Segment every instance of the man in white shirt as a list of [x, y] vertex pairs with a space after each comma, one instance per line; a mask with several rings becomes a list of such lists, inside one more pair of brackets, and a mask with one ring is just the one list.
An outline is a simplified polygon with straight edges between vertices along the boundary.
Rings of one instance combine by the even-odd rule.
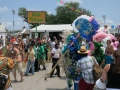
[[[56, 65], [58, 60], [59, 60], [60, 56], [60, 53], [59, 44], [55, 44], [55, 48], [53, 48], [51, 53], [52, 59], [52, 64], [53, 62], [52, 68]], [[60, 68], [57, 64], [56, 68], [57, 72], [57, 76], [60, 77], [61, 77], [60, 74]], [[51, 79], [54, 72], [54, 70], [53, 70], [50, 76]]]
[[25, 46], [26, 45], [27, 39], [25, 38], [23, 38], [23, 42]]
[[56, 45], [55, 40], [54, 38], [51, 44], [51, 47], [52, 49], [55, 48], [55, 43]]

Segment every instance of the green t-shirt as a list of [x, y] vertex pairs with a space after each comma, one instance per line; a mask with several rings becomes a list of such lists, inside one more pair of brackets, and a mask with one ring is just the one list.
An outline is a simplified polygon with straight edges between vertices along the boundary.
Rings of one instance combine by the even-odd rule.
[[45, 51], [43, 46], [41, 46], [43, 45], [39, 46], [38, 51], [38, 59], [45, 59]]

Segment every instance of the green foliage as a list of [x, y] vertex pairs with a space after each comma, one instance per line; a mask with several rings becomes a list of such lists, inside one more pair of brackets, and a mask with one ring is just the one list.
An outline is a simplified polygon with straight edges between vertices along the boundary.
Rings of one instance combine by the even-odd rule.
[[[72, 10], [71, 11], [69, 7], [68, 9], [68, 7], [64, 5], [65, 6], [58, 6], [56, 9], [56, 16], [55, 21], [56, 19], [55, 23], [58, 24], [68, 24], [73, 23], [74, 20], [79, 16], [80, 16], [80, 14]], [[79, 8], [80, 4], [76, 2], [72, 2], [68, 3], [65, 3], [75, 8], [76, 11], [76, 9], [80, 11], [81, 11], [85, 14], [91, 16], [91, 12], [90, 11], [85, 9], [85, 8], [80, 7]]]
[[20, 16], [23, 20], [23, 21], [27, 22], [27, 9], [23, 7], [20, 7], [18, 10], [18, 16]]

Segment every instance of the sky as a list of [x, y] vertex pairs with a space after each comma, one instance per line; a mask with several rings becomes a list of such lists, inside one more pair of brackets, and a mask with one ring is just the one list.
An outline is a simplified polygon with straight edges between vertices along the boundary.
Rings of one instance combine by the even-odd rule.
[[[46, 11], [50, 14], [56, 14], [55, 8], [56, 9], [60, 4], [60, 6], [64, 5], [62, 4], [57, 0], [0, 0], [0, 23], [1, 23], [6, 26], [7, 29], [12, 30], [13, 30], [13, 15], [12, 10], [15, 10], [14, 20], [15, 22], [14, 30], [18, 30], [22, 29], [23, 26], [27, 27], [28, 28], [29, 28], [28, 24], [21, 19], [18, 15], [18, 10], [20, 7], [24, 7], [29, 11]], [[69, 2], [78, 2], [80, 3], [80, 7], [82, 7], [86, 9], [91, 11], [91, 13], [95, 16], [96, 20], [100, 21], [102, 23], [104, 22], [104, 19], [101, 17], [104, 15], [106, 16], [105, 21], [105, 24], [109, 26], [115, 25], [113, 26], [117, 27], [117, 25], [120, 25], [120, 0], [60, 0], [64, 2], [64, 3]], [[104, 24], [100, 24], [102, 25]]]

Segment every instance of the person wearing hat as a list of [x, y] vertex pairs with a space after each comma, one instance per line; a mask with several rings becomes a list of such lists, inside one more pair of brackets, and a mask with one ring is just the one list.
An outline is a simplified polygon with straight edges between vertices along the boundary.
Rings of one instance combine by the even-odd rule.
[[[88, 55], [89, 52], [86, 48], [86, 46], [81, 46], [80, 50], [77, 52], [80, 54], [81, 58], [79, 61], [78, 59], [77, 66], [76, 65], [78, 72], [82, 72], [82, 78], [79, 82], [79, 90], [93, 90], [95, 84], [94, 81], [93, 73], [91, 72], [93, 72], [93, 68], [94, 62], [92, 59], [92, 57]], [[96, 62], [97, 62], [95, 58], [94, 58]]]
[[[17, 69], [21, 77], [20, 82], [23, 82], [24, 81], [23, 76], [22, 66], [22, 62], [19, 62], [19, 64], [18, 62], [12, 70], [13, 75], [15, 80], [13, 81], [16, 82], [17, 82], [16, 73], [16, 71]], [[13, 60], [17, 59], [18, 55], [19, 56], [21, 57], [20, 52], [18, 48], [18, 43], [19, 42], [15, 41], [13, 43], [13, 53], [15, 53], [15, 58], [14, 56]], [[22, 61], [22, 60], [21, 59], [21, 61]]]

